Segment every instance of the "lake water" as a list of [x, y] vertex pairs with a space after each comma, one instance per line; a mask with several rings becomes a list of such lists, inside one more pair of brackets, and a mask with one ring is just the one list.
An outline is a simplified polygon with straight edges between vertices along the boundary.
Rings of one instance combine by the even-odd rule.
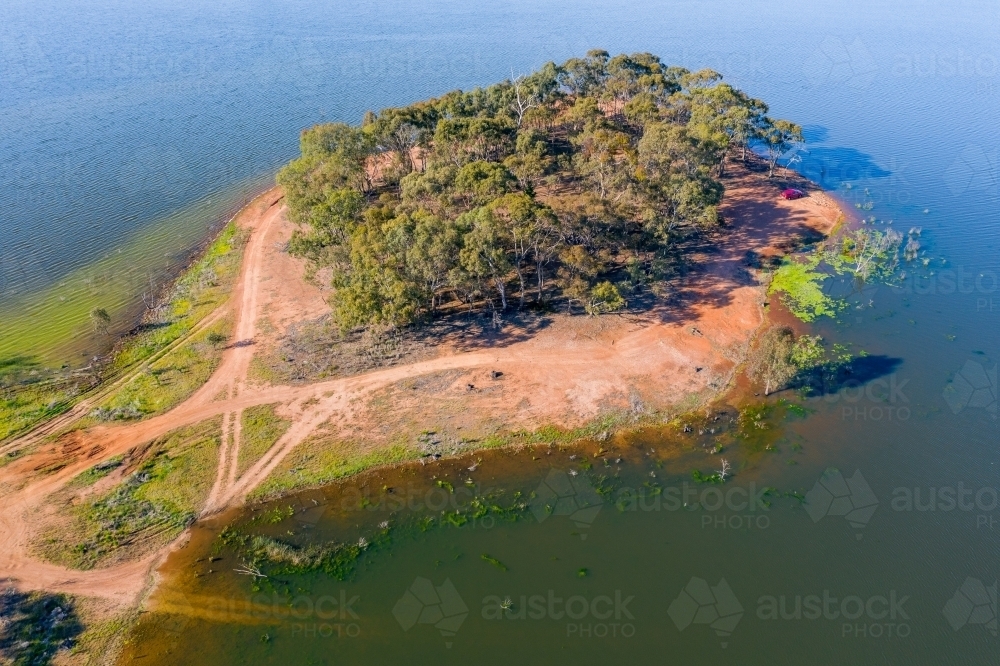
[[[237, 204], [270, 181], [276, 168], [296, 153], [298, 130], [324, 120], [358, 121], [364, 111], [487, 83], [599, 47], [612, 52], [650, 51], [687, 68], [711, 67], [807, 130], [808, 145], [796, 167], [863, 211], [904, 230], [919, 226], [929, 262], [903, 289], [867, 288], [839, 323], [819, 322], [815, 329], [827, 339], [890, 358], [890, 371], [866, 386], [807, 401], [810, 417], [781, 424], [773, 452], [732, 451], [741, 469], [721, 490], [742, 489], [714, 510], [714, 496], [690, 498], [689, 508], [619, 511], [609, 498], [595, 516], [525, 516], [487, 529], [404, 531], [370, 553], [347, 582], [320, 575], [290, 575], [263, 587], [257, 615], [211, 611], [217, 601], [249, 599], [255, 592], [223, 551], [217, 574], [193, 576], [220, 525], [206, 525], [172, 561], [158, 611], [145, 616], [128, 656], [149, 663], [565, 663], [664, 661], [671, 663], [995, 663], [998, 657], [996, 581], [1000, 578], [1000, 529], [996, 363], [1000, 355], [1000, 5], [993, 2], [850, 2], [809, 6], [759, 2], [542, 2], [483, 3], [146, 2], [6, 0], [0, 13], [0, 353], [89, 354], [87, 311], [96, 304], [113, 309], [123, 327], [145, 284], [160, 283]], [[693, 467], [708, 471], [716, 459], [653, 434], [619, 446], [621, 487], [651, 482], [681, 491]], [[536, 492], [555, 469], [553, 484], [593, 476], [558, 450], [537, 460], [491, 458], [478, 475], [452, 471], [450, 479]], [[325, 537], [346, 539], [377, 530], [377, 512], [357, 518], [331, 509], [307, 526]], [[812, 494], [811, 512], [786, 496], [750, 516], [738, 499], [751, 485]], [[490, 620], [492, 596], [511, 597], [509, 618]], [[546, 599], [540, 619], [517, 619], [537, 594]], [[298, 515], [268, 529], [308, 534]], [[433, 490], [436, 472], [422, 468], [407, 473]], [[282, 615], [289, 599], [313, 608]], [[806, 619], [814, 597], [819, 599], [820, 617]], [[593, 444], [578, 451], [596, 465]], [[170, 605], [177, 590], [189, 601]]]

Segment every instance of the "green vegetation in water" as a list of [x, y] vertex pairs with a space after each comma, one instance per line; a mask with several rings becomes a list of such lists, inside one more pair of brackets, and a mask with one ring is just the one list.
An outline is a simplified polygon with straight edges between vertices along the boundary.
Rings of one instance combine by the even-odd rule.
[[509, 570], [507, 566], [497, 559], [485, 553], [481, 555], [481, 559], [495, 567], [505, 572]]
[[848, 275], [859, 285], [874, 281], [890, 283], [898, 279], [897, 272], [902, 262], [915, 262], [918, 256], [920, 230], [915, 228], [909, 232], [903, 245], [904, 236], [889, 228], [882, 230], [867, 226], [852, 231], [838, 225], [833, 236], [803, 257], [785, 257], [772, 277], [768, 293], [783, 295], [785, 304], [793, 315], [807, 323], [823, 316], [834, 317], [847, 306], [846, 300], [833, 297], [822, 290], [825, 281], [835, 275]]
[[275, 506], [270, 508], [255, 515], [250, 523], [277, 524], [294, 515], [294, 509], [289, 505], [284, 506]]
[[13, 666], [33, 666], [51, 663], [58, 653], [72, 648], [85, 627], [77, 615], [75, 601], [66, 595], [36, 592], [32, 593], [23, 593], [11, 588], [0, 590], [0, 660]]
[[300, 547], [275, 538], [264, 536], [255, 536], [249, 540], [247, 551], [249, 561], [256, 566], [263, 566], [263, 570], [268, 572], [268, 576], [299, 574], [320, 571], [338, 580], [347, 580], [353, 574], [358, 560], [366, 551], [386, 545], [388, 541], [388, 531], [385, 530], [370, 540], [364, 538], [353, 544], [331, 542], [323, 544], [308, 544]]
[[[134, 552], [144, 552], [151, 545], [166, 543], [193, 521], [210, 489], [218, 456], [220, 423], [218, 419], [173, 432], [152, 445], [137, 468], [114, 487], [100, 494], [84, 496], [82, 501], [68, 508], [67, 522], [44, 532], [35, 546], [42, 556], [56, 563], [79, 569], [90, 569]], [[83, 481], [72, 483], [70, 489], [90, 483], [96, 472], [92, 468], [81, 474]]]
[[[217, 364], [222, 343], [229, 335], [229, 321], [218, 322], [160, 358], [163, 352], [193, 330], [197, 324], [224, 302], [238, 273], [246, 237], [230, 222], [207, 248], [202, 257], [178, 278], [165, 303], [148, 316], [144, 326], [121, 342], [113, 354], [109, 365], [75, 371], [47, 368], [39, 357], [24, 353], [0, 356], [0, 441], [69, 410], [75, 402], [107, 380], [113, 379], [143, 363], [150, 363], [145, 371], [102, 403], [91, 417], [90, 422], [140, 417], [170, 408], [185, 398], [206, 380]], [[102, 319], [94, 319], [94, 326], [106, 328]], [[39, 351], [45, 341], [37, 341]]]
[[[489, 312], [500, 326], [504, 312], [532, 305], [544, 310], [555, 300], [594, 316], [626, 308], [628, 296], [641, 289], [663, 294], [694, 240], [718, 229], [724, 162], [728, 151], [745, 157], [751, 144], [765, 147], [771, 172], [781, 154], [803, 139], [800, 126], [765, 116], [766, 105], [723, 82], [718, 72], [668, 67], [650, 53], [612, 56], [602, 50], [557, 65], [549, 63], [530, 75], [469, 92], [457, 91], [409, 106], [367, 113], [361, 125], [322, 124], [301, 133], [301, 155], [278, 173], [292, 219], [300, 226], [290, 242], [290, 252], [306, 259], [313, 270], [331, 268], [335, 322], [344, 332], [358, 327], [397, 328], [466, 308]], [[376, 156], [382, 165], [376, 178], [370, 166]]]
[[351, 577], [362, 557], [386, 550], [394, 540], [440, 528], [461, 528], [473, 521], [489, 517], [497, 520], [516, 521], [526, 514], [529, 508], [519, 492], [513, 492], [508, 501], [503, 493], [475, 496], [464, 505], [452, 510], [433, 515], [412, 516], [405, 520], [400, 517], [391, 528], [388, 521], [381, 522], [373, 532], [354, 543], [327, 542], [322, 544], [296, 543], [294, 536], [280, 537], [256, 533], [262, 525], [278, 525], [295, 514], [290, 505], [279, 505], [259, 511], [243, 522], [226, 526], [220, 533], [213, 548], [215, 554], [225, 548], [232, 549], [237, 558], [246, 563], [248, 571], [256, 571], [263, 576], [255, 576], [254, 586], [267, 585], [266, 577], [322, 571], [341, 580]]
[[781, 398], [778, 403], [784, 407], [787, 418], [791, 419], [798, 418], [804, 418], [811, 414], [814, 410], [810, 409], [799, 403], [789, 401]]
[[778, 416], [781, 406], [765, 402], [746, 404], [740, 411], [737, 420], [737, 436], [750, 451], [758, 452], [770, 449], [780, 436], [778, 429], [782, 419]]
[[696, 469], [692, 471], [691, 476], [695, 482], [700, 483], [721, 484], [725, 482], [721, 474], [717, 472], [715, 473], [707, 475]]
[[769, 293], [781, 293], [785, 295], [784, 304], [797, 318], [805, 322], [811, 322], [822, 316], [834, 316], [845, 306], [823, 292], [822, 286], [824, 281], [829, 278], [829, 274], [815, 270], [822, 260], [821, 254], [815, 254], [803, 262], [792, 258], [785, 258], [774, 274], [769, 287]]
[[240, 475], [264, 455], [291, 426], [291, 421], [279, 417], [275, 411], [277, 404], [252, 406], [243, 411], [242, 418], [241, 438], [237, 474]]

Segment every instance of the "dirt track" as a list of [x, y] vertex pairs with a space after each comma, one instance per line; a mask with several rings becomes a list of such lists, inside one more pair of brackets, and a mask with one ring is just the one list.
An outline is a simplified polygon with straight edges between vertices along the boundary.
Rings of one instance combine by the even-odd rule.
[[[761, 289], [749, 280], [742, 262], [746, 249], [773, 253], [807, 231], [826, 233], [841, 213], [834, 202], [819, 191], [797, 201], [782, 201], [775, 186], [753, 174], [728, 179], [723, 213], [731, 223], [728, 238], [718, 250], [696, 259], [700, 267], [678, 293], [680, 308], [656, 309], [641, 316], [561, 319], [548, 328], [505, 346], [466, 351], [442, 346], [436, 359], [302, 386], [255, 385], [247, 380], [250, 361], [265, 338], [280, 336], [289, 324], [322, 314], [326, 306], [318, 289], [301, 280], [301, 265], [277, 248], [292, 229], [274, 192], [254, 214], [241, 216], [240, 224], [252, 230], [240, 276], [229, 303], [211, 317], [232, 313], [236, 322], [234, 340], [211, 379], [185, 402], [167, 413], [137, 423], [93, 427], [83, 432], [77, 450], [57, 473], [34, 480], [5, 497], [0, 519], [0, 580], [9, 579], [24, 589], [43, 589], [132, 603], [162, 553], [125, 565], [82, 573], [38, 561], [28, 555], [33, 512], [51, 495], [81, 471], [178, 428], [222, 415], [223, 439], [215, 481], [202, 514], [209, 514], [241, 502], [307, 437], [333, 417], [358, 418], [358, 399], [408, 378], [449, 370], [465, 372], [445, 393], [461, 397], [467, 409], [527, 427], [553, 422], [571, 426], [594, 416], [609, 405], [628, 405], [631, 391], [641, 391], [643, 401], [672, 406], [699, 395], [704, 400], [726, 386], [743, 347], [763, 320]], [[294, 423], [261, 459], [238, 476], [241, 414], [249, 406], [278, 403]], [[45, 458], [60, 455], [58, 446], [45, 447], [0, 469], [0, 485], [22, 482]], [[503, 397], [465, 393], [467, 379], [484, 376], [492, 368], [504, 372]], [[266, 335], [257, 330], [262, 313], [278, 326]]]

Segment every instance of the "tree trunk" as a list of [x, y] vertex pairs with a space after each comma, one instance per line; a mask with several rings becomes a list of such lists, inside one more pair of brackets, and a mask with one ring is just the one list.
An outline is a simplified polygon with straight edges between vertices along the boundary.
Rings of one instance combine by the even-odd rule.
[[523, 309], [524, 305], [525, 297], [525, 282], [522, 269], [519, 262], [515, 268], [519, 281], [520, 288], [519, 301], [519, 310]]
[[503, 311], [506, 311], [507, 307], [507, 300], [505, 286], [502, 278], [496, 277], [495, 281], [499, 294], [501, 298], [502, 308]]

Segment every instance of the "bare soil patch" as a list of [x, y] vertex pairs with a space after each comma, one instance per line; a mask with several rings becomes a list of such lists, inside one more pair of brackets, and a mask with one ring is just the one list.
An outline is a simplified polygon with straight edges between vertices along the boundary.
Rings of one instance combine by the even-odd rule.
[[[81, 572], [45, 562], [30, 553], [38, 512], [62, 496], [79, 473], [120, 456], [122, 463], [113, 471], [120, 486], [129, 468], [128, 453], [179, 429], [216, 418], [228, 426], [233, 436], [223, 435], [215, 470], [209, 470], [207, 512], [240, 503], [257, 490], [283, 490], [333, 480], [371, 466], [402, 461], [434, 452], [482, 445], [499, 433], [553, 426], [572, 430], [610, 414], [679, 413], [707, 402], [728, 386], [751, 338], [764, 320], [765, 291], [760, 268], [746, 256], [775, 257], [828, 232], [842, 214], [829, 196], [796, 182], [809, 196], [790, 202], [779, 197], [784, 183], [738, 164], [730, 165], [722, 211], [726, 227], [694, 240], [685, 266], [668, 282], [666, 297], [644, 291], [631, 296], [628, 313], [595, 317], [565, 315], [558, 303], [552, 312], [510, 313], [499, 330], [487, 318], [459, 313], [392, 341], [348, 337], [334, 344], [321, 323], [329, 310], [323, 289], [304, 278], [304, 266], [283, 250], [292, 229], [277, 198], [271, 197], [240, 220], [251, 233], [242, 270], [231, 299], [220, 312], [235, 318], [233, 342], [222, 353], [218, 368], [205, 385], [169, 412], [139, 422], [101, 424], [23, 449], [28, 452], [0, 468], [0, 488], [9, 489], [0, 518], [0, 579], [11, 578], [22, 588], [98, 596], [126, 603], [135, 599], [162, 548], [138, 551], [109, 568]], [[292, 423], [255, 461], [240, 462], [239, 425], [245, 409], [275, 404], [275, 416]], [[69, 495], [84, 503], [89, 496], [76, 490]], [[267, 376], [248, 375], [252, 365]]]

